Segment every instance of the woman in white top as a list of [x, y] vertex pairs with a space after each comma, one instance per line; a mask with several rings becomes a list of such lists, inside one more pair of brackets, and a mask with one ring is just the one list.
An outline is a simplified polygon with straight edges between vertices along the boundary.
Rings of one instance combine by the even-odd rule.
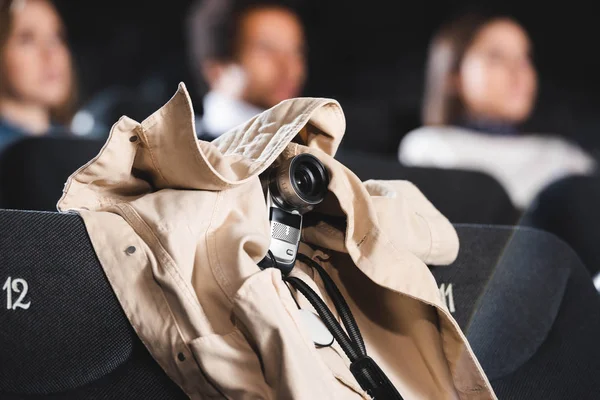
[[556, 136], [519, 134], [516, 127], [528, 118], [534, 105], [537, 89], [537, 76], [530, 57], [531, 45], [528, 35], [518, 23], [508, 17], [487, 17], [479, 15], [467, 15], [442, 27], [431, 43], [427, 70], [423, 117], [425, 126], [408, 133], [403, 139], [399, 149], [399, 161], [405, 165], [478, 170], [493, 176], [502, 184], [517, 207], [525, 209], [539, 191], [553, 181], [570, 174], [590, 174], [595, 171], [596, 162], [578, 147]]

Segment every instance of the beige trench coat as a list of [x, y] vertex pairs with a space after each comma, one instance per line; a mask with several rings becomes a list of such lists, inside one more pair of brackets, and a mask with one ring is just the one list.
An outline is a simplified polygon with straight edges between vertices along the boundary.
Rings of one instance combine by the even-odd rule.
[[[348, 217], [344, 231], [324, 223], [304, 229], [300, 251], [318, 261], [332, 276], [349, 303], [363, 334], [369, 355], [377, 361], [405, 399], [496, 399], [491, 386], [454, 319], [445, 307], [427, 264], [450, 264], [458, 252], [458, 239], [452, 226], [411, 183], [398, 181], [362, 183], [353, 173], [332, 158], [343, 135], [346, 123], [340, 106], [335, 100], [307, 98], [288, 100], [263, 113], [211, 143], [196, 140], [193, 108], [183, 83], [171, 101], [140, 124], [124, 116], [113, 127], [108, 140], [98, 156], [70, 176], [58, 205], [59, 211], [77, 210], [83, 219], [102, 266], [126, 314], [144, 344], [168, 375], [193, 399], [216, 398], [249, 399], [368, 399], [348, 369], [349, 362], [338, 344], [317, 349], [301, 320], [296, 304], [277, 269], [260, 270], [256, 265], [268, 251], [270, 226], [259, 174], [276, 162], [304, 151], [316, 155], [327, 167], [331, 176], [328, 197], [315, 212]], [[311, 285], [334, 308], [317, 273], [299, 261], [293, 273]], [[311, 309], [305, 298], [295, 293], [301, 307]], [[308, 244], [318, 245], [322, 250], [314, 250]]]

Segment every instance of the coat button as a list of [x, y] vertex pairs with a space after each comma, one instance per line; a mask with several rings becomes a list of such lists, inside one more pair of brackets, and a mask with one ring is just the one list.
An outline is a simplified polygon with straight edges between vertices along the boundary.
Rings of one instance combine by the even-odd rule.
[[135, 253], [136, 251], [136, 247], [132, 246], [130, 246], [125, 250], [128, 255], [131, 255]]
[[186, 359], [185, 355], [182, 352], [178, 353], [178, 357], [177, 355], [178, 360], [182, 362], [186, 360]]
[[136, 135], [132, 136], [129, 139], [130, 143], [131, 141], [132, 143], [137, 141], [138, 140], [138, 136], [134, 136]]

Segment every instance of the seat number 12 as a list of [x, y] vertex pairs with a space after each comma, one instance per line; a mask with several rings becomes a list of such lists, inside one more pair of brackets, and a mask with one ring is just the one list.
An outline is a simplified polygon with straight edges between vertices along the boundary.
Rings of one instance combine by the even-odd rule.
[[[7, 296], [6, 309], [11, 310], [17, 310], [18, 308], [25, 309], [30, 309], [31, 301], [24, 303], [28, 290], [28, 286], [27, 282], [23, 279], [19, 278], [15, 279], [8, 277], [2, 288], [2, 290], [7, 292], [6, 295]], [[13, 295], [18, 297], [13, 304]]]

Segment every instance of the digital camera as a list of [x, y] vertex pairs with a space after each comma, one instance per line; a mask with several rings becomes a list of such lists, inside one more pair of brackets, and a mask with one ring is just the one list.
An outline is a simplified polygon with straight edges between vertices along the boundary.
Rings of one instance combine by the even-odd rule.
[[270, 254], [259, 264], [262, 268], [270, 266], [279, 268], [285, 276], [290, 273], [294, 266], [301, 234], [303, 214], [311, 210], [317, 205], [322, 202], [328, 192], [329, 178], [329, 173], [319, 159], [309, 153], [303, 153], [287, 160], [273, 169], [267, 174], [266, 189], [266, 198], [271, 228], [271, 241], [269, 249]]

